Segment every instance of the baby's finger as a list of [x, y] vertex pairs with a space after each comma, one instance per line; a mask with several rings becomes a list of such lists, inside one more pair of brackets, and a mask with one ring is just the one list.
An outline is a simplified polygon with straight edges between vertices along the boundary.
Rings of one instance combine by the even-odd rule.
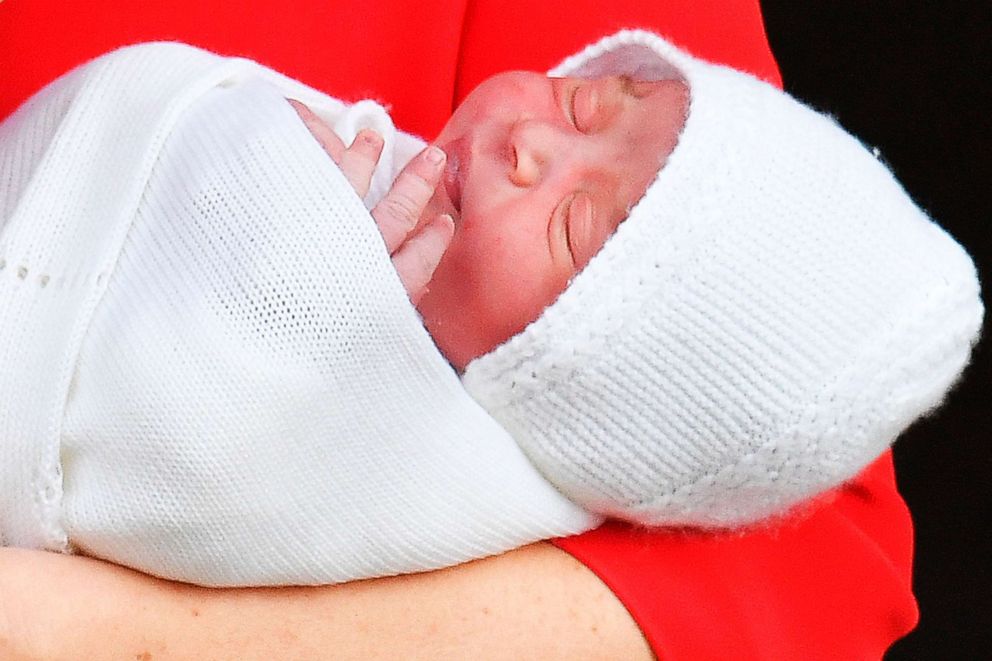
[[406, 241], [392, 256], [393, 264], [412, 302], [416, 305], [424, 294], [437, 266], [448, 247], [453, 236], [454, 226], [451, 216], [445, 214], [439, 216]]
[[397, 250], [403, 243], [410, 232], [414, 229], [440, 181], [445, 159], [445, 152], [433, 146], [424, 150], [408, 163], [395, 181], [391, 189], [372, 211], [372, 215], [375, 219], [390, 254]]
[[315, 114], [308, 106], [297, 100], [288, 98], [287, 100], [297, 113], [305, 125], [324, 150], [336, 164], [340, 166], [342, 158], [345, 152], [345, 147], [343, 143], [328, 125]]
[[370, 129], [363, 129], [356, 136], [353, 142], [345, 151], [339, 163], [339, 167], [360, 197], [364, 197], [368, 191], [374, 171], [382, 152], [383, 146], [383, 139], [374, 131]]

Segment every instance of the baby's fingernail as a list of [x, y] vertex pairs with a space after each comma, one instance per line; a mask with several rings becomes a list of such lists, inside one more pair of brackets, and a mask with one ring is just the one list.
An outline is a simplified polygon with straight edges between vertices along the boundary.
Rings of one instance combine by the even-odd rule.
[[364, 143], [371, 145], [376, 145], [383, 141], [382, 140], [381, 136], [376, 132], [370, 129], [366, 129], [361, 132], [361, 137]]
[[430, 146], [427, 151], [426, 157], [429, 162], [435, 165], [439, 164], [445, 159], [445, 155], [443, 151], [439, 148], [435, 146]]

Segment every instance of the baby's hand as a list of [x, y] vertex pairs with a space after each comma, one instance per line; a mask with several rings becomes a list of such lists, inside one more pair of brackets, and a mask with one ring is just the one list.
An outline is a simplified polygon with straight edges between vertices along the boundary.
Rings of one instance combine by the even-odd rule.
[[[440, 181], [445, 160], [444, 152], [435, 147], [428, 147], [410, 161], [395, 180], [390, 190], [371, 211], [391, 257], [394, 266], [412, 302], [416, 304], [426, 291], [429, 282], [455, 231], [451, 217], [445, 213], [429, 219], [418, 230], [417, 225]], [[333, 131], [305, 105], [293, 99], [288, 99], [311, 133], [340, 169], [359, 196], [364, 197], [368, 190], [375, 167], [381, 154], [383, 143], [381, 136], [368, 129], [359, 132], [352, 144], [346, 147]]]

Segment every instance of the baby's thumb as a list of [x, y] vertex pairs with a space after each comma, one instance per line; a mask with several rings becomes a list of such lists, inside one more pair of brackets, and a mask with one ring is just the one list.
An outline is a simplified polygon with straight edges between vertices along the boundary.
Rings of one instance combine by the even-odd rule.
[[392, 256], [393, 264], [412, 302], [416, 305], [425, 293], [436, 269], [453, 236], [454, 226], [451, 216], [442, 213], [406, 241]]

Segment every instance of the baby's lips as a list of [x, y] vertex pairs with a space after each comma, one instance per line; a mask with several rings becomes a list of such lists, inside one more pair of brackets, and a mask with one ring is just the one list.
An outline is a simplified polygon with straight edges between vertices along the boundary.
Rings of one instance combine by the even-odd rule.
[[464, 135], [442, 146], [449, 159], [444, 167], [444, 173], [441, 178], [446, 193], [456, 214], [461, 214], [462, 206], [462, 196], [465, 186], [465, 180], [471, 165], [471, 146], [468, 136]]
[[455, 211], [460, 214], [461, 208], [461, 185], [458, 159], [449, 154], [442, 176], [442, 182], [446, 193]]

